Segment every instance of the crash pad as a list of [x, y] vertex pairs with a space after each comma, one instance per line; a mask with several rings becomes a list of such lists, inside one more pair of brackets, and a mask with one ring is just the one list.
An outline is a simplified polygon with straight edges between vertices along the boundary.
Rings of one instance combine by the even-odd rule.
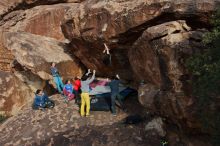
[[[109, 111], [111, 106], [111, 93], [109, 92], [110, 93], [99, 94], [91, 96], [91, 102], [90, 107], [92, 111]], [[122, 101], [124, 101], [124, 99], [130, 95], [135, 94], [137, 94], [137, 91], [133, 89], [128, 87], [129, 88], [126, 88], [120, 92], [121, 97], [123, 98]]]
[[[89, 93], [91, 95], [97, 95], [101, 94], [110, 93], [111, 91], [110, 87], [108, 86], [98, 85], [94, 87], [94, 89], [93, 87]], [[121, 84], [120, 83], [119, 90], [120, 92], [126, 89], [126, 87]]]

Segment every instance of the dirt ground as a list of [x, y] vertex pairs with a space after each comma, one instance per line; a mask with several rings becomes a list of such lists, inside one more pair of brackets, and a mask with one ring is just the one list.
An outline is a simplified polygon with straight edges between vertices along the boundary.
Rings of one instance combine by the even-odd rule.
[[144, 146], [160, 146], [160, 138], [156, 137], [152, 137], [147, 136], [144, 130], [146, 119], [142, 108], [135, 97], [131, 97], [126, 100], [125, 104], [128, 110], [125, 112], [117, 108], [117, 115], [115, 118], [110, 112], [102, 111], [91, 111], [91, 116], [87, 118], [85, 117], [81, 117], [78, 112], [79, 108], [72, 100], [68, 105], [63, 102], [63, 98], [59, 95], [55, 95], [51, 97], [55, 101], [56, 105], [53, 109], [48, 109], [44, 111], [37, 110], [37, 111], [31, 109], [30, 105], [23, 109], [19, 114], [15, 116], [10, 118], [0, 126], [0, 145], [4, 145], [9, 146], [13, 145], [22, 146], [37, 145], [46, 146], [44, 145], [53, 146], [115, 146], [137, 146], [135, 145]]

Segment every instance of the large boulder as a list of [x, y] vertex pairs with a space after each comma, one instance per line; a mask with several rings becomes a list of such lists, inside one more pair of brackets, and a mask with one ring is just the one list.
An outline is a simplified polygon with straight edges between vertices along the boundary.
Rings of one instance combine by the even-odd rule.
[[128, 55], [130, 60], [131, 65], [133, 69], [138, 82], [143, 80], [147, 82], [151, 83], [162, 89], [172, 90], [176, 92], [182, 92], [183, 88], [183, 83], [181, 80], [186, 72], [185, 65], [186, 58], [190, 56], [194, 53], [200, 51], [202, 48], [201, 42], [202, 36], [206, 30], [201, 30], [191, 31], [191, 28], [187, 25], [185, 21], [179, 20], [181, 21], [174, 21], [165, 23], [151, 27], [150, 27], [144, 31], [141, 37], [135, 42], [130, 50]]
[[[220, 0], [135, 0], [86, 0], [82, 1], [68, 0], [23, 0], [7, 1], [3, 0], [0, 4], [1, 9], [0, 14], [0, 25], [3, 29], [4, 33], [4, 48], [8, 49], [12, 57], [7, 64], [7, 68], [13, 68], [14, 75], [23, 82], [28, 83], [31, 89], [39, 88], [46, 86], [46, 81], [51, 79], [49, 68], [51, 62], [56, 62], [60, 71], [62, 76], [70, 78], [82, 74], [83, 67], [96, 69], [99, 76], [109, 76], [118, 73], [124, 79], [135, 81], [138, 86], [140, 82], [144, 83], [139, 87], [139, 101], [151, 112], [167, 118], [167, 121], [186, 131], [196, 130], [200, 128], [200, 125], [195, 117], [195, 109], [193, 106], [196, 101], [190, 96], [191, 92], [186, 80], [188, 75], [185, 65], [186, 58], [202, 49], [201, 42], [202, 34], [206, 31], [198, 28], [209, 27], [209, 18], [215, 10], [220, 4]], [[112, 64], [107, 65], [103, 62], [104, 56], [103, 51], [105, 42], [110, 49]], [[0, 63], [0, 67], [4, 63]], [[14, 59], [13, 63], [10, 62]]]
[[24, 9], [28, 9], [32, 7], [34, 7], [40, 5], [47, 5], [51, 4], [64, 3], [64, 2], [69, 3], [78, 3], [82, 1], [83, 0], [1, 0], [0, 5], [0, 18], [11, 12], [15, 10]]
[[[75, 2], [81, 2], [77, 0], [68, 0], [68, 4], [64, 4], [62, 0], [45, 0], [47, 1], [35, 0], [31, 1], [24, 0], [20, 1], [1, 1], [0, 4], [1, 9], [0, 14], [0, 70], [13, 72], [15, 77], [21, 81], [27, 84], [31, 92], [36, 91], [36, 89], [44, 89], [49, 95], [55, 93], [55, 85], [50, 74], [50, 66], [51, 62], [55, 62], [64, 80], [73, 78], [76, 76], [82, 76], [83, 65], [75, 58], [73, 54], [69, 55], [68, 45], [65, 44], [66, 41], [62, 32], [61, 27], [65, 12], [71, 7], [72, 8], [76, 6]], [[29, 101], [24, 101], [23, 104], [27, 103]], [[47, 5], [45, 4], [55, 4], [57, 5]], [[63, 3], [61, 4], [57, 4], [55, 3]], [[21, 94], [21, 98], [23, 98]], [[3, 106], [2, 110], [4, 110]]]
[[[62, 26], [63, 31], [65, 35], [71, 42], [74, 54], [79, 58], [80, 58], [83, 64], [90, 68], [96, 68], [101, 75], [105, 76], [117, 73], [121, 73], [123, 78], [128, 79], [132, 79], [132, 72], [130, 64], [127, 57], [127, 53], [130, 47], [141, 35], [144, 30], [151, 26], [172, 20], [183, 19], [187, 19], [188, 23], [193, 26], [198, 24], [202, 27], [208, 24], [208, 17], [212, 14], [213, 10], [219, 6], [220, 1], [203, 1], [199, 0], [191, 1], [177, 1], [173, 0], [151, 1], [140, 0], [120, 1], [116, 0], [108, 1], [99, 0], [95, 1], [88, 0], [81, 3], [79, 9], [72, 8], [67, 12], [65, 17], [66, 21]], [[156, 73], [151, 80], [158, 85], [160, 85], [161, 76], [158, 72], [158, 60], [149, 55], [149, 60], [152, 59], [150, 63], [155, 63], [155, 67], [146, 70], [152, 74]], [[108, 44], [111, 50], [112, 58], [112, 66], [106, 66], [102, 61], [103, 56], [104, 42]], [[141, 70], [134, 70], [134, 72], [141, 72]], [[137, 53], [146, 53], [147, 49], [145, 52], [134, 52]], [[155, 53], [152, 50], [151, 53]]]
[[[73, 57], [75, 56], [70, 56], [68, 53], [68, 46], [54, 39], [46, 37], [43, 37], [36, 35], [28, 33], [14, 32], [9, 32], [5, 34], [5, 41], [4, 43], [6, 48], [12, 52], [14, 56], [15, 59], [14, 64], [14, 69], [17, 71], [28, 73], [28, 72], [39, 77], [43, 80], [48, 80], [52, 79], [52, 77], [50, 73], [50, 66], [52, 62], [55, 62], [61, 75], [62, 76], [66, 79], [68, 79], [73, 78], [77, 76], [81, 76], [83, 71], [79, 63], [76, 58]], [[27, 74], [27, 78], [31, 76]], [[35, 78], [37, 77], [32, 77]]]
[[162, 81], [162, 79], [160, 69], [160, 65], [159, 58], [158, 58], [156, 50], [154, 50], [152, 46], [149, 41], [150, 41], [149, 37], [147, 35], [149, 34], [144, 33], [134, 44], [132, 48], [129, 51], [128, 55], [130, 62], [131, 65], [135, 75], [136, 82], [148, 82], [155, 85], [160, 88]]
[[162, 118], [158, 117], [153, 119], [149, 122], [148, 122], [146, 126], [145, 127], [145, 131], [148, 131], [146, 132], [150, 134], [154, 135], [153, 134], [157, 135], [161, 137], [165, 137], [166, 135], [166, 131], [164, 129], [164, 124]]
[[22, 82], [15, 76], [11, 73], [0, 71], [0, 114], [3, 115], [15, 115], [27, 102], [32, 100], [33, 98], [33, 92], [31, 92], [27, 85]]
[[63, 23], [64, 19], [65, 12], [69, 10], [71, 8], [79, 6], [76, 4], [58, 4], [51, 7], [50, 5], [40, 6], [35, 7], [31, 9], [25, 10], [17, 10], [10, 13], [3, 17], [3, 18], [0, 23], [4, 29], [4, 31], [21, 31], [28, 32], [34, 34], [50, 37], [61, 41], [65, 41], [61, 28], [61, 24]]
[[139, 102], [147, 108], [148, 112], [152, 112], [153, 113], [157, 111], [155, 103], [155, 99], [160, 90], [159, 88], [152, 84], [143, 84], [143, 83], [139, 86], [138, 91], [138, 98]]
[[3, 71], [7, 71], [5, 72], [11, 71], [11, 63], [13, 62], [14, 58], [13, 54], [3, 46], [1, 47], [0, 45], [0, 70]]
[[136, 77], [139, 77], [139, 81], [142, 81], [143, 83], [139, 88], [139, 101], [152, 113], [156, 113], [167, 118], [178, 125], [181, 128], [193, 128], [198, 130], [201, 125], [198, 122], [195, 115], [195, 108], [192, 103], [196, 101], [190, 96], [191, 93], [189, 84], [186, 82], [188, 74], [187, 70], [185, 66], [186, 59], [194, 53], [201, 51], [203, 47], [201, 44], [202, 37], [206, 30], [201, 30], [199, 29], [195, 31], [191, 30], [184, 21], [173, 21], [150, 27], [142, 34], [142, 35], [134, 44], [129, 53], [129, 57], [131, 65], [133, 68]]
[[11, 71], [11, 63], [13, 62], [14, 58], [14, 57], [10, 51], [6, 49], [3, 43], [3, 36], [1, 32], [1, 28], [0, 30], [0, 71], [4, 71], [8, 72], [6, 71]]

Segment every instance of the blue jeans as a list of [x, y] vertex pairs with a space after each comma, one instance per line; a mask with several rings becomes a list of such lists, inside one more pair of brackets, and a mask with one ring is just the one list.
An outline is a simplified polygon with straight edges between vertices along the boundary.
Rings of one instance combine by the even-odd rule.
[[54, 77], [54, 81], [56, 85], [57, 89], [59, 92], [60, 93], [62, 93], [62, 91], [64, 87], [64, 85], [60, 76], [54, 76], [53, 79]]
[[37, 105], [33, 104], [32, 107], [32, 108], [36, 110], [40, 108], [53, 108], [55, 105], [54, 101], [49, 100], [47, 101], [43, 104], [40, 106], [41, 105]]

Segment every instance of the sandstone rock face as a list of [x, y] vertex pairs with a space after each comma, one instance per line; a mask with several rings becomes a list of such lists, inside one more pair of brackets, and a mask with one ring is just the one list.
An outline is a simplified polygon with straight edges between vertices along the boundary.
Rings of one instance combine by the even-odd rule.
[[[208, 1], [194, 0], [193, 2], [188, 0], [186, 1], [164, 0], [160, 1], [150, 0], [146, 1], [142, 0], [138, 0], [120, 1], [116, 0], [108, 1], [93, 1], [89, 0], [84, 2], [77, 12], [74, 8], [68, 12], [67, 19], [70, 20], [73, 18], [72, 22], [74, 27], [68, 28], [73, 31], [72, 35], [74, 36], [69, 36], [70, 38], [79, 36], [83, 36], [87, 40], [92, 40], [98, 37], [102, 36], [107, 40], [115, 38], [129, 30], [147, 22], [150, 23], [151, 21], [155, 23], [152, 23], [145, 26], [147, 27], [150, 25], [155, 25], [156, 21], [155, 19], [160, 16], [168, 13], [170, 17], [169, 20], [190, 16], [191, 17], [196, 16], [200, 19], [205, 20], [201, 14], [201, 13], [205, 13], [210, 14], [214, 9], [218, 7], [220, 1], [214, 1], [212, 0]], [[76, 13], [70, 13], [74, 11]], [[97, 25], [99, 27], [93, 27]], [[138, 31], [134, 29], [133, 31]], [[80, 17], [75, 16], [79, 15]]]
[[165, 133], [163, 126], [164, 126], [163, 120], [160, 118], [156, 118], [154, 119], [148, 123], [145, 127], [145, 131], [152, 132], [152, 131], [156, 133], [154, 134], [157, 134], [162, 137], [164, 137], [166, 135], [166, 131]]
[[152, 83], [159, 87], [161, 86], [162, 80], [160, 69], [159, 58], [158, 59], [156, 50], [154, 50], [149, 41], [149, 37], [145, 36], [145, 35], [149, 35], [145, 33], [142, 35], [145, 37], [141, 37], [134, 43], [133, 48], [130, 49], [128, 54], [131, 65], [134, 72], [135, 73], [136, 81], [139, 82], [143, 80], [143, 81], [147, 81], [150, 83]]
[[187, 57], [200, 50], [202, 46], [201, 45], [202, 34], [206, 31], [204, 30], [191, 31], [189, 26], [183, 21], [173, 21], [151, 27], [146, 30], [142, 35], [134, 44], [130, 50], [129, 55], [130, 63], [133, 68], [134, 72], [139, 79], [140, 80], [144, 80], [148, 82], [153, 83], [159, 87], [162, 88], [170, 89], [176, 92], [181, 92], [183, 86], [180, 78], [184, 75], [185, 68], [184, 64]]
[[[185, 59], [194, 53], [202, 49], [201, 42], [202, 34], [204, 34], [205, 30], [199, 30], [193, 31], [188, 27], [184, 21], [173, 21], [148, 28], [142, 35], [134, 44], [129, 54], [130, 61], [132, 65], [135, 74], [142, 80], [146, 81], [147, 83], [139, 87], [139, 99], [141, 103], [147, 107], [150, 111], [154, 113], [159, 111], [160, 114], [171, 119], [177, 123], [181, 123], [180, 125], [184, 127], [190, 127], [199, 128], [199, 124], [196, 119], [193, 112], [188, 112], [195, 110], [192, 105], [193, 103], [193, 99], [186, 95], [189, 95], [189, 91], [187, 89], [187, 84], [185, 81], [184, 77], [187, 76], [187, 71], [185, 68]], [[137, 53], [145, 51], [146, 49], [148, 53]], [[157, 78], [158, 75], [161, 78]], [[148, 83], [154, 83], [152, 85]], [[186, 122], [180, 122], [184, 120]]]
[[158, 89], [155, 85], [149, 84], [142, 84], [144, 85], [140, 85], [138, 90], [139, 96], [138, 95], [139, 102], [147, 108], [148, 112], [155, 112], [157, 110], [155, 104], [155, 98], [159, 92], [160, 91], [159, 88]]
[[31, 7], [37, 6], [39, 5], [43, 5], [54, 4], [67, 2], [68, 3], [78, 3], [82, 1], [83, 0], [2, 0], [0, 3], [0, 17], [1, 17], [13, 11], [13, 10], [24, 9], [26, 8], [27, 9]]
[[[60, 42], [56, 41], [55, 39], [44, 37], [42, 37], [28, 33], [27, 33], [10, 32], [5, 34], [5, 39], [6, 41], [4, 43], [6, 48], [11, 51], [14, 55], [15, 59], [20, 66], [22, 66], [23, 70], [27, 72], [29, 71], [35, 75], [39, 76], [42, 80], [48, 80], [52, 79], [52, 77], [50, 71], [50, 66], [52, 62], [56, 63], [61, 75], [65, 77], [65, 79], [69, 78], [70, 79], [75, 77], [76, 76], [81, 76], [82, 74], [82, 69], [70, 55], [67, 54], [68, 50], [67, 46], [66, 46]], [[14, 67], [16, 71], [16, 66], [18, 69], [18, 67], [15, 62]], [[27, 76], [30, 77], [30, 75]]]
[[54, 93], [54, 83], [50, 74], [50, 66], [51, 62], [56, 62], [58, 68], [60, 72], [63, 77], [63, 81], [73, 78], [78, 75], [80, 76], [83, 70], [83, 66], [79, 66], [80, 62], [75, 58], [73, 54], [69, 55], [68, 46], [64, 44], [65, 40], [63, 33], [62, 35], [61, 26], [65, 13], [70, 7], [72, 8], [76, 5], [72, 3], [81, 2], [77, 0], [70, 1], [65, 1], [70, 4], [59, 4], [52, 6], [44, 4], [48, 4], [63, 3], [63, 1], [55, 0], [41, 1], [37, 0], [29, 1], [24, 1], [4, 1], [0, 2], [0, 7], [2, 7], [0, 14], [3, 18], [0, 18], [0, 62], [0, 69], [3, 71], [7, 71], [14, 72], [14, 75], [23, 82], [27, 83], [30, 89], [34, 91], [37, 89], [44, 89], [49, 94]]
[[[135, 82], [136, 88], [139, 88], [139, 100], [150, 112], [155, 113], [167, 118], [169, 122], [186, 131], [191, 131], [193, 128], [199, 131], [200, 125], [196, 119], [193, 105], [196, 101], [191, 97], [190, 86], [184, 81], [188, 78], [188, 73], [185, 67], [185, 62], [188, 57], [202, 49], [201, 42], [202, 35], [207, 31], [201, 28], [209, 26], [209, 19], [212, 14], [220, 5], [220, 0], [134, 0], [41, 0], [4, 0], [0, 2], [0, 32], [4, 34], [4, 43], [0, 48], [0, 64], [1, 70], [13, 72], [13, 75], [22, 82], [26, 82], [32, 90], [42, 87], [48, 87], [45, 82], [51, 79], [49, 68], [51, 62], [57, 62], [59, 70], [64, 77], [71, 78], [77, 75], [81, 75], [85, 68], [96, 69], [98, 75], [104, 77], [119, 74], [121, 78]], [[108, 45], [110, 49], [112, 63], [107, 65], [103, 62], [104, 58], [104, 42]], [[138, 87], [140, 81], [146, 83]]]
[[3, 114], [14, 115], [18, 112], [20, 108], [26, 104], [28, 100], [29, 101], [32, 100], [33, 96], [33, 95], [28, 87], [16, 77], [13, 74], [0, 71], [0, 113]]
[[11, 64], [13, 61], [14, 57], [8, 49], [7, 51], [7, 47], [6, 49], [3, 43], [3, 37], [1, 33], [0, 34], [0, 69], [1, 71], [5, 71], [7, 72], [11, 70]]
[[72, 8], [76, 5], [74, 4], [58, 4], [53, 7], [49, 6], [38, 6], [31, 9], [25, 10], [20, 10], [14, 11], [5, 16], [0, 24], [5, 29], [3, 30], [12, 31], [22, 31], [29, 32], [35, 34], [54, 38], [61, 41], [64, 41], [65, 39], [61, 30], [61, 25], [64, 19], [65, 12], [72, 7]]
[[11, 70], [11, 63], [12, 63], [14, 58], [10, 51], [9, 51], [3, 47], [4, 48], [0, 48], [0, 70], [2, 71], [6, 71], [7, 72]]
[[[219, 1], [201, 1], [197, 0], [193, 1], [176, 1], [172, 0], [160, 1], [146, 1], [142, 0], [118, 1], [86, 1], [80, 5], [79, 10], [74, 8], [69, 10], [66, 15], [66, 21], [62, 27], [65, 35], [71, 42], [76, 56], [81, 59], [84, 64], [90, 68], [96, 68], [101, 75], [111, 75], [115, 72], [121, 72], [124, 78], [132, 79], [129, 63], [126, 56], [131, 44], [140, 36], [143, 31], [150, 26], [153, 26], [164, 21], [192, 17], [194, 22], [198, 22], [198, 21], [206, 23], [208, 19], [200, 13], [210, 15], [213, 10], [219, 5]], [[107, 67], [101, 62], [102, 58], [103, 42], [106, 42], [112, 50], [113, 67]], [[161, 80], [157, 65], [158, 61], [155, 57], [152, 61], [156, 66], [150, 70], [148, 69], [147, 77], [157, 72], [154, 79], [152, 79], [154, 83]], [[134, 70], [134, 72], [141, 72], [141, 70]], [[152, 50], [151, 53], [155, 53]], [[145, 53], [144, 51], [139, 53]], [[126, 69], [123, 67], [126, 66]]]

